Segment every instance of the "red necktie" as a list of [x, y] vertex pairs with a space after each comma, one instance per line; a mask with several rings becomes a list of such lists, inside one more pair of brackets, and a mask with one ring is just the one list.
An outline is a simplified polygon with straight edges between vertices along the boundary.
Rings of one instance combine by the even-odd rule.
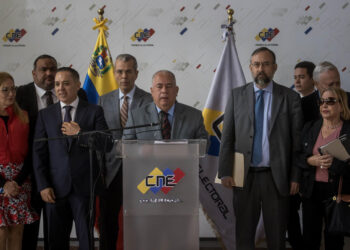
[[170, 139], [171, 137], [171, 127], [170, 123], [168, 119], [168, 113], [161, 111], [161, 121], [162, 135], [163, 139]]

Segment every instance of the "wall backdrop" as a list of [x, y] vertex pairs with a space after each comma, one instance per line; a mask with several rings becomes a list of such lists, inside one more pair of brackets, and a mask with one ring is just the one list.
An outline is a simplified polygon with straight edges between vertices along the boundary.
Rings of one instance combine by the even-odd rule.
[[131, 53], [137, 57], [140, 73], [136, 84], [149, 91], [152, 73], [160, 69], [171, 69], [176, 75], [180, 90], [178, 100], [201, 109], [204, 105], [209, 89], [223, 46], [221, 39], [222, 30], [220, 25], [227, 22], [226, 8], [231, 7], [235, 12], [234, 17], [237, 21], [234, 27], [236, 35], [236, 46], [247, 81], [252, 79], [248, 68], [250, 54], [258, 46], [267, 46], [276, 52], [278, 67], [275, 77], [276, 81], [289, 87], [293, 82], [293, 67], [299, 60], [310, 60], [316, 63], [323, 60], [330, 60], [340, 69], [343, 89], [350, 90], [350, 63], [350, 8], [348, 0], [249, 0], [245, 1], [233, 0], [229, 1], [211, 0], [154, 0], [150, 1], [136, 0], [108, 0], [104, 1], [78, 0], [0, 0], [0, 70], [10, 72], [15, 78], [17, 86], [32, 81], [31, 73], [33, 60], [40, 54], [47, 53], [55, 56], [61, 66], [73, 66], [81, 75], [82, 82], [84, 81], [92, 51], [97, 37], [97, 31], [91, 29], [94, 25], [93, 18], [97, 16], [97, 9], [105, 6], [105, 17], [109, 19], [109, 45], [113, 58], [122, 53]]

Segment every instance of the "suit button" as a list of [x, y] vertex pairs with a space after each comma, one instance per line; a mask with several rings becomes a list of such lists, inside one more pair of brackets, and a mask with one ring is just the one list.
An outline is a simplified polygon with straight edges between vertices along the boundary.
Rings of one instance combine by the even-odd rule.
[[247, 151], [247, 154], [251, 154], [251, 151]]
[[331, 179], [330, 177], [329, 182], [332, 183], [333, 181], [332, 177]]

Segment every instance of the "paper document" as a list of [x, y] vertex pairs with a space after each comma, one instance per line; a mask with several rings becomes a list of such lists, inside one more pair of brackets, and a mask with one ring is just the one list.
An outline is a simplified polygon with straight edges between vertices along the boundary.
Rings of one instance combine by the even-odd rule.
[[[232, 176], [234, 181], [234, 185], [233, 186], [239, 187], [243, 187], [244, 181], [244, 155], [241, 153], [235, 152], [234, 155], [233, 171]], [[215, 182], [216, 183], [221, 183], [221, 180], [216, 175]]]
[[350, 149], [350, 142], [346, 134], [332, 141], [327, 144], [320, 147], [320, 150], [322, 154], [329, 154], [338, 159], [344, 161], [346, 161], [350, 159], [350, 156], [348, 152], [348, 149]]

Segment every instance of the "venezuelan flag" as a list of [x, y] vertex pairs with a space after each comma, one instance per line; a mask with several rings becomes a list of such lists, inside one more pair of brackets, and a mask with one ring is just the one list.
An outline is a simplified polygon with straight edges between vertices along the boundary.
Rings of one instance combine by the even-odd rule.
[[89, 66], [88, 70], [83, 87], [87, 94], [89, 102], [97, 104], [99, 97], [118, 88], [118, 85], [114, 77], [113, 65], [106, 38], [105, 33], [109, 28], [104, 24], [109, 20], [107, 19], [100, 21], [94, 18], [96, 24], [92, 29], [98, 29], [99, 33], [95, 47], [91, 57]]

